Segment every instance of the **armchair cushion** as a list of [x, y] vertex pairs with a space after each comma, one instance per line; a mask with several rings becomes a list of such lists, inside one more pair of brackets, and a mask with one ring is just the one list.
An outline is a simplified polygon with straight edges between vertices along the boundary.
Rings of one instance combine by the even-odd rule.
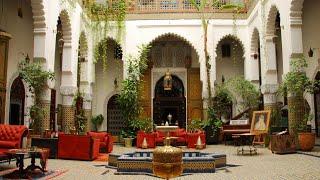
[[204, 144], [205, 146], [206, 142], [206, 137], [204, 132], [202, 131], [198, 131], [200, 132], [187, 133], [187, 147], [190, 148], [195, 148], [196, 146], [196, 144], [197, 142], [199, 136], [203, 145]]
[[0, 148], [9, 148], [7, 149], [16, 148], [18, 147], [18, 142], [6, 141], [0, 141]]
[[139, 131], [137, 134], [137, 146], [138, 148], [142, 148], [142, 144], [145, 137], [148, 145], [148, 148], [155, 148], [155, 145], [156, 133], [152, 132], [150, 133], [146, 133], [142, 131]]
[[87, 134], [92, 137], [99, 140], [99, 147], [102, 152], [106, 152], [108, 153], [112, 152], [113, 148], [113, 140], [111, 134], [106, 132], [88, 132]]

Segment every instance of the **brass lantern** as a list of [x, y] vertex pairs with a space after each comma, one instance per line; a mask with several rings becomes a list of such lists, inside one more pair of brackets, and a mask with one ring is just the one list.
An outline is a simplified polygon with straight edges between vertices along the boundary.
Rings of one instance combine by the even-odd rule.
[[172, 77], [169, 71], [170, 70], [168, 70], [165, 75], [163, 82], [164, 90], [168, 91], [172, 90]]

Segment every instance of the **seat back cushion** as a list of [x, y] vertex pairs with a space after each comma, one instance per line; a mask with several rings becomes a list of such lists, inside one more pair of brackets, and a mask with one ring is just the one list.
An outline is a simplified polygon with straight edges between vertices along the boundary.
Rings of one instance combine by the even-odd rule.
[[99, 141], [101, 142], [105, 142], [106, 139], [105, 139], [107, 135], [107, 133], [103, 132], [88, 132], [88, 136], [89, 135], [94, 138], [97, 139], [101, 140]]

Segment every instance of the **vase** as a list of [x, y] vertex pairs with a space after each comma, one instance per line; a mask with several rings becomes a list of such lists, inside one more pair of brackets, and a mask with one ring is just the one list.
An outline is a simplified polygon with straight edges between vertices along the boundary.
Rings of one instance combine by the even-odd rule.
[[148, 148], [148, 146], [147, 142], [146, 137], [144, 137], [141, 147], [144, 149]]

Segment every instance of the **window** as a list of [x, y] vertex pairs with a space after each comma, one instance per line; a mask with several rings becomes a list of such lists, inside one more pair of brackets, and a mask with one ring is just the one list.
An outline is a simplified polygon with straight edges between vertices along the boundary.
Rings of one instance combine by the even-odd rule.
[[222, 47], [222, 57], [231, 57], [231, 49], [230, 44], [223, 44]]

